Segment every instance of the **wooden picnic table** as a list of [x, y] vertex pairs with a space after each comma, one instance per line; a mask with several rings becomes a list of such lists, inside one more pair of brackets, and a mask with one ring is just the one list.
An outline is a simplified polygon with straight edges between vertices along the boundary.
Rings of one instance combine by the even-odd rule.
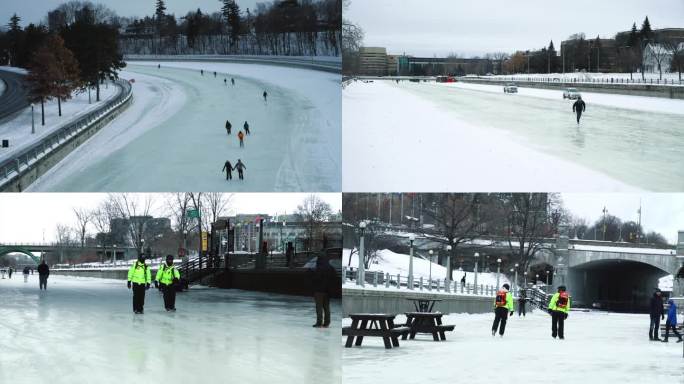
[[410, 332], [402, 335], [402, 339], [405, 341], [408, 335], [412, 341], [415, 337], [416, 333], [425, 333], [432, 334], [434, 341], [446, 340], [445, 331], [454, 331], [454, 325], [442, 325], [442, 318], [443, 314], [438, 312], [409, 312], [405, 313], [407, 320], [405, 326], [410, 327]]
[[443, 300], [439, 299], [417, 298], [406, 298], [413, 302], [416, 312], [432, 312], [434, 308], [436, 302]]
[[[407, 334], [410, 329], [405, 326], [395, 327], [394, 322], [395, 315], [385, 314], [374, 314], [362, 313], [358, 314], [349, 314], [352, 321], [351, 327], [343, 327], [342, 334], [347, 336], [345, 347], [349, 349], [352, 345], [361, 346], [364, 337], [382, 337], [386, 349], [390, 349], [393, 347], [399, 347], [398, 337]], [[356, 338], [356, 342], [354, 344], [354, 338]]]

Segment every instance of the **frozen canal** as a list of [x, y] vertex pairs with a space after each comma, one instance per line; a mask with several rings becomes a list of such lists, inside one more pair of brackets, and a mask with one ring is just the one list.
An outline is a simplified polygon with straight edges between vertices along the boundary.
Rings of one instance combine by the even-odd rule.
[[[341, 97], [339, 89], [340, 75], [318, 71], [265, 65], [198, 62], [164, 62], [159, 70], [156, 62], [130, 63], [120, 77], [135, 80], [133, 104], [124, 113], [32, 185], [32, 191], [187, 191], [200, 189], [206, 191], [339, 191], [341, 183]], [[246, 166], [245, 181], [238, 181], [236, 171], [232, 182], [226, 181], [222, 168], [227, 159], [234, 165], [240, 158]], [[249, 123], [251, 135], [245, 137], [245, 148], [240, 148], [237, 136], [245, 121]], [[225, 129], [226, 119], [232, 123], [232, 134], [228, 136]], [[268, 91], [268, 101], [264, 102], [261, 94]], [[235, 78], [236, 85], [231, 87], [230, 78]]]
[[572, 110], [572, 101], [563, 100], [561, 91], [520, 89], [520, 94], [503, 94], [502, 87], [488, 85], [393, 82], [376, 80], [372, 85], [357, 82], [347, 87], [343, 93], [344, 190], [367, 191], [413, 190], [420, 184], [421, 191], [542, 190], [589, 191], [626, 191], [636, 189], [659, 191], [680, 191], [684, 186], [684, 100], [584, 93], [587, 109], [578, 128]]
[[[365, 338], [361, 347], [343, 348], [343, 382], [354, 383], [465, 382], [469, 384], [512, 383], [538, 384], [616, 383], [682, 383], [683, 375], [682, 343], [673, 343], [677, 338], [671, 338], [669, 344], [648, 341], [649, 315], [571, 312], [565, 324], [565, 341], [551, 338], [550, 315], [538, 311], [523, 318], [516, 316], [508, 321], [504, 338], [490, 336], [493, 314], [461, 315], [443, 316], [444, 324], [455, 324], [455, 330], [447, 333], [446, 342], [433, 342], [431, 335], [418, 335], [414, 341], [400, 341], [400, 348], [385, 350], [381, 338]], [[351, 321], [345, 318], [342, 325], [348, 325]], [[399, 323], [405, 318], [398, 316]]]
[[145, 315], [133, 315], [131, 307], [131, 292], [127, 290], [124, 281], [56, 276], [50, 276], [47, 291], [39, 292], [37, 275], [31, 276], [27, 285], [18, 273], [12, 280], [0, 280], [0, 382], [5, 383], [228, 383], [341, 383], [339, 331], [339, 301], [333, 304], [333, 327], [326, 329], [314, 329], [315, 315], [313, 300], [309, 298], [231, 290], [196, 288], [177, 296], [177, 313], [165, 313], [160, 293], [151, 288], [146, 294]]

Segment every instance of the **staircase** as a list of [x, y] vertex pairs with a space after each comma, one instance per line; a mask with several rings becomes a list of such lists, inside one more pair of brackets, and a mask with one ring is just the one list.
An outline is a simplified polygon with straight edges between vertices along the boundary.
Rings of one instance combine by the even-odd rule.
[[524, 289], [524, 290], [528, 303], [532, 306], [545, 312], [548, 312], [548, 306], [550, 299], [552, 295], [548, 295], [545, 291], [539, 288], [535, 287], [536, 288], [528, 288]]

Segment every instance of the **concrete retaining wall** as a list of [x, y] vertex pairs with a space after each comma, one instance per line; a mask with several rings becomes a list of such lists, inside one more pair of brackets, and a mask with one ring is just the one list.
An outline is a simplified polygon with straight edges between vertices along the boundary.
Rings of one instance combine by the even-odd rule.
[[[99, 270], [95, 269], [89, 270], [58, 270], [52, 269], [49, 273], [56, 275], [60, 275], [82, 277], [89, 277], [110, 279], [127, 280], [127, 270]], [[156, 273], [156, 270], [151, 270], [153, 278]]]
[[427, 298], [444, 300], [435, 304], [434, 310], [444, 313], [488, 313], [493, 311], [493, 297], [458, 295], [435, 294], [429, 293], [400, 291], [392, 292], [391, 290], [351, 289], [342, 288], [342, 296], [343, 316], [347, 316], [351, 313], [378, 313], [401, 314], [410, 311], [415, 311], [414, 303], [406, 298]]
[[507, 83], [513, 82], [520, 88], [528, 87], [533, 88], [559, 90], [569, 87], [577, 88], [581, 92], [588, 92], [618, 94], [638, 96], [642, 96], [659, 97], [675, 99], [684, 99], [684, 87], [643, 84], [631, 84], [627, 85], [623, 84], [590, 83], [546, 82], [493, 80], [472, 78], [459, 78], [458, 82], [504, 86]]

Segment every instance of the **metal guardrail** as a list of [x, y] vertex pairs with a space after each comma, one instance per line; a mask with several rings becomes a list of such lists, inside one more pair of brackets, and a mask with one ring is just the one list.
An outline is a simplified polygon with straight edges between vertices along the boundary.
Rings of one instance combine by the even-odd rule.
[[121, 89], [118, 95], [104, 102], [102, 106], [51, 133], [40, 141], [29, 146], [20, 151], [10, 159], [0, 162], [0, 189], [15, 177], [19, 176], [28, 169], [33, 164], [61, 147], [90, 126], [97, 123], [110, 114], [118, 109], [132, 97], [132, 85], [128, 82], [123, 80], [119, 80], [113, 83]]
[[516, 76], [511, 76], [492, 77], [484, 76], [471, 76], [459, 77], [459, 79], [466, 80], [476, 80], [498, 82], [531, 82], [542, 83], [565, 84], [597, 84], [618, 85], [622, 84], [629, 85], [656, 85], [679, 86], [684, 85], [684, 80], [666, 79], [661, 80], [652, 78], [646, 79], [637, 78], [633, 79], [618, 77], [583, 78], [577, 77], [548, 77]]

